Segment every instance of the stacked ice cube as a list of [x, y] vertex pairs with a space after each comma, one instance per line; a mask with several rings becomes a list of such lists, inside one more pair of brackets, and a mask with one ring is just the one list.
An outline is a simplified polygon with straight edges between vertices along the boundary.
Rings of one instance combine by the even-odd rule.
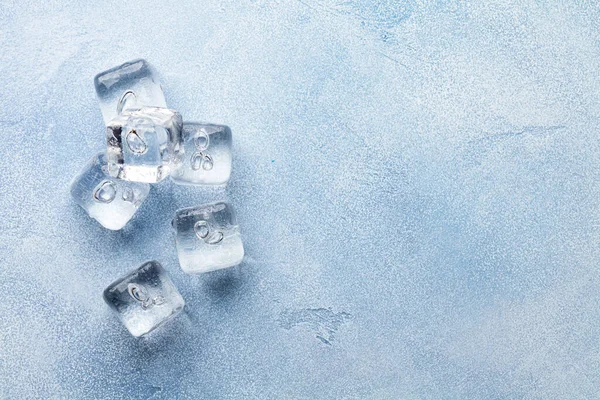
[[[150, 184], [155, 184], [170, 176], [174, 183], [189, 185], [222, 185], [228, 182], [232, 167], [231, 145], [232, 141], [231, 131], [227, 126], [205, 123], [185, 122], [177, 111], [168, 108], [157, 73], [149, 63], [141, 59], [128, 62], [98, 74], [94, 80], [96, 92], [106, 127], [106, 150], [95, 155], [71, 183], [71, 196], [90, 216], [107, 229], [120, 231], [131, 219], [150, 193]], [[244, 250], [234, 212], [230, 203], [218, 202], [178, 210], [172, 222], [180, 265], [184, 272], [193, 274], [212, 271], [237, 265], [243, 260]], [[159, 262], [150, 261], [110, 285], [104, 292], [105, 301], [118, 313], [123, 323], [135, 337], [146, 334], [180, 311], [185, 303]]]

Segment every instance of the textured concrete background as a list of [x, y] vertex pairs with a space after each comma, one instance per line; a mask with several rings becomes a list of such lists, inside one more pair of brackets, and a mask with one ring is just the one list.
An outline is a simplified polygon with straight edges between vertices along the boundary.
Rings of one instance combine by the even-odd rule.
[[[332, 0], [161, 2], [0, 0], [0, 171], [0, 398], [199, 399], [236, 398], [402, 399], [595, 398], [600, 397], [600, 207], [600, 31], [600, 7], [596, 1], [337, 1]], [[161, 73], [168, 103], [187, 119], [229, 124], [234, 134], [234, 171], [228, 188], [205, 190], [160, 183], [132, 221], [121, 233], [103, 230], [69, 199], [68, 181], [104, 143], [102, 118], [95, 100], [92, 78], [98, 72], [139, 56], [148, 59]], [[248, 253], [243, 265], [229, 270], [190, 278], [179, 270], [169, 221], [177, 208], [227, 198], [235, 205]], [[187, 300], [186, 314], [149, 338], [132, 339], [101, 300], [102, 289], [115, 279], [148, 258], [161, 261]]]

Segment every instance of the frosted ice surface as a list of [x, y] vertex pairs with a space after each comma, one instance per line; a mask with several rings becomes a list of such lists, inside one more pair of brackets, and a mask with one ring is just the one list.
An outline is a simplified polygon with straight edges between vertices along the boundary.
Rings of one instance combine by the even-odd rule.
[[184, 122], [183, 127], [183, 138], [185, 153], [185, 158], [180, 167], [170, 175], [175, 182], [181, 184], [223, 184], [228, 181], [231, 173], [232, 163], [231, 147], [232, 143], [231, 131], [229, 127], [221, 125]]
[[145, 60], [137, 59], [123, 64], [100, 73], [94, 78], [94, 82], [96, 93], [105, 123], [108, 124], [114, 118], [123, 111], [148, 106], [159, 107], [166, 108], [166, 103], [161, 85], [157, 74], [154, 68]]
[[148, 333], [164, 323], [182, 310], [184, 306], [184, 300], [162, 266], [157, 261], [149, 261], [125, 276], [117, 280], [106, 288], [103, 295], [105, 301], [117, 314], [119, 318], [132, 335], [138, 337]]
[[93, 157], [78, 175], [72, 181], [70, 191], [74, 201], [86, 211], [90, 217], [96, 220], [107, 229], [116, 230], [123, 228], [136, 212], [148, 195], [150, 188], [149, 184], [125, 181], [111, 177], [107, 171], [106, 157], [102, 152]]
[[242, 261], [244, 254], [243, 245], [233, 209], [230, 204], [222, 202], [215, 203], [181, 209], [177, 211], [173, 220], [177, 250], [180, 265], [184, 272], [192, 274], [208, 272], [237, 265]]
[[175, 111], [165, 108], [146, 107], [142, 108], [124, 111], [110, 122], [106, 130], [108, 171], [110, 175], [122, 179], [132, 181], [154, 183], [166, 178], [169, 174], [181, 164], [184, 153], [181, 133], [182, 127], [181, 115]]

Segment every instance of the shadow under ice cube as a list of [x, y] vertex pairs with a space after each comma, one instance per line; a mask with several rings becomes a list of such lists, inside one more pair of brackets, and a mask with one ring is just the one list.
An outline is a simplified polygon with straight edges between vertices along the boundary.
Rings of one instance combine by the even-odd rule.
[[169, 175], [171, 171], [179, 167], [183, 158], [182, 127], [182, 119], [180, 114], [173, 110], [163, 108], [145, 107], [140, 109], [125, 111], [110, 122], [107, 128], [107, 153], [108, 171], [111, 176], [130, 181], [153, 183], [160, 181]]
[[90, 217], [94, 219], [107, 229], [118, 230], [124, 227], [147, 197], [150, 189], [149, 185], [144, 183], [130, 182], [115, 179], [108, 174], [106, 159], [104, 153], [100, 153], [93, 157], [81, 172], [72, 180], [70, 191], [74, 201], [86, 211]]
[[139, 59], [130, 61], [96, 75], [94, 82], [97, 96], [103, 116], [106, 125], [114, 118], [123, 111], [147, 106], [167, 108], [162, 88], [156, 72], [152, 66], [145, 60]]
[[230, 128], [223, 125], [207, 124], [188, 122], [183, 123], [183, 138], [185, 158], [180, 167], [171, 174], [171, 178], [175, 183], [182, 184], [215, 185], [226, 183], [229, 179], [232, 167], [232, 157], [231, 153], [232, 137]]
[[233, 210], [230, 204], [222, 202], [198, 206], [177, 210], [173, 223], [176, 237], [176, 244], [180, 265], [183, 271], [190, 274], [202, 273], [234, 266], [240, 263], [244, 256], [244, 250], [239, 228], [237, 224]]
[[137, 337], [147, 334], [174, 316], [182, 310], [185, 304], [184, 300], [162, 266], [157, 261], [148, 261], [127, 275], [114, 282], [104, 290], [103, 296], [105, 301], [117, 314], [124, 325], [132, 335]]

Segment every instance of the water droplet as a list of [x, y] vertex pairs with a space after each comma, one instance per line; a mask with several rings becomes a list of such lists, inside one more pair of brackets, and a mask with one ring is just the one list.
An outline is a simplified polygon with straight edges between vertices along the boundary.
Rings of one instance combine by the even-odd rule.
[[140, 303], [143, 308], [148, 308], [152, 306], [153, 302], [148, 294], [146, 289], [143, 286], [132, 283], [129, 283], [127, 288], [129, 294], [132, 298]]
[[137, 101], [135, 93], [132, 91], [126, 91], [122, 96], [117, 105], [117, 113], [120, 114], [125, 109], [134, 108]]
[[110, 181], [102, 181], [96, 188], [93, 195], [94, 199], [99, 202], [105, 203], [109, 203], [113, 201], [116, 195], [116, 186], [114, 182]]
[[204, 155], [204, 159], [202, 163], [202, 168], [207, 171], [211, 170], [212, 169], [214, 164], [213, 161], [212, 157], [209, 155]]
[[222, 241], [224, 236], [222, 232], [218, 231], [213, 233], [208, 237], [205, 240], [206, 243], [211, 245], [215, 245], [221, 242]]
[[122, 198], [124, 201], [133, 203], [135, 196], [134, 197], [134, 192], [129, 186], [125, 186], [123, 189]]
[[196, 171], [199, 170], [202, 166], [204, 158], [203, 154], [199, 152], [197, 152], [193, 154], [192, 155], [190, 160], [191, 168]]
[[129, 131], [126, 137], [127, 144], [131, 151], [138, 154], [144, 154], [147, 150], [147, 145], [137, 133], [135, 129]]
[[147, 301], [149, 297], [144, 287], [131, 283], [129, 284], [128, 285], [128, 290], [131, 297], [138, 301], [142, 302]]
[[198, 135], [194, 140], [195, 147], [200, 151], [206, 150], [208, 148], [209, 144], [209, 136], [205, 130], [203, 129], [202, 129], [198, 131]]
[[210, 232], [210, 229], [207, 222], [203, 220], [199, 220], [201, 221], [196, 222], [194, 226], [194, 230], [197, 236], [201, 239], [206, 239]]
[[162, 296], [158, 296], [153, 299], [154, 306], [155, 305], [161, 305], [165, 303], [166, 301], [164, 297]]

